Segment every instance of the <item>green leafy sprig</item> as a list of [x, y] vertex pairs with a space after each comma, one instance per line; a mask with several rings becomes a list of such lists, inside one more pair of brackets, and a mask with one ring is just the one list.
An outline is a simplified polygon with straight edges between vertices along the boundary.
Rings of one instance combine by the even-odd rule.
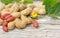
[[32, 4], [33, 2], [33, 0], [26, 0], [23, 2], [20, 1], [22, 0], [0, 0], [2, 3], [7, 4], [15, 2], [20, 3], [28, 4]]
[[45, 5], [46, 13], [46, 14], [55, 18], [56, 18], [60, 17], [60, 2], [57, 2], [57, 0], [42, 0], [44, 1], [43, 4]]

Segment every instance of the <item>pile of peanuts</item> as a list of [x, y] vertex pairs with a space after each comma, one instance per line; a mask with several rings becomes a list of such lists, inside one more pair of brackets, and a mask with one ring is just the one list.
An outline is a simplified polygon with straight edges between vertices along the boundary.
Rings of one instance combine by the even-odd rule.
[[[3, 5], [5, 4], [0, 5], [0, 25], [2, 25], [2, 27], [3, 31], [8, 32], [8, 30], [12, 30], [16, 27], [20, 29], [26, 28], [25, 27], [33, 22], [33, 20], [30, 16], [34, 11], [38, 13], [40, 15], [41, 14], [45, 14], [46, 13], [45, 10], [45, 6], [44, 5], [40, 6], [36, 6], [32, 4], [28, 4], [28, 5], [23, 4], [13, 3], [14, 4]], [[35, 25], [37, 28], [36, 24]], [[36, 22], [35, 21], [35, 23], [36, 23]]]

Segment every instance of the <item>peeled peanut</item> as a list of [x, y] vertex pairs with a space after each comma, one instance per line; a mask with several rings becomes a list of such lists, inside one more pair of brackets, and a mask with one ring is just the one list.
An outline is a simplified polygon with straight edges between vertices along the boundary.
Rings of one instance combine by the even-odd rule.
[[15, 12], [10, 14], [12, 15], [12, 16], [17, 18], [20, 17], [20, 12]]
[[4, 21], [1, 19], [0, 20], [0, 25], [2, 25]]
[[9, 30], [13, 30], [15, 27], [15, 23], [13, 22], [9, 22], [8, 24], [8, 28]]

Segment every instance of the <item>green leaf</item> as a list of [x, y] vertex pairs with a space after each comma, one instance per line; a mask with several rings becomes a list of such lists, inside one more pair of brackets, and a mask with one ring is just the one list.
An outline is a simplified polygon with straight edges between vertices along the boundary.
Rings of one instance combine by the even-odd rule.
[[32, 4], [33, 2], [33, 0], [25, 0], [24, 4]]
[[48, 15], [54, 17], [55, 18], [60, 17], [60, 2], [59, 2], [53, 7], [51, 7], [48, 3], [46, 6], [46, 11]]
[[21, 2], [21, 0], [0, 0], [2, 3], [7, 4], [14, 2], [20, 3], [18, 2], [22, 3], [27, 4], [32, 4], [33, 2], [33, 0], [24, 0], [24, 2]]
[[57, 0], [43, 0], [43, 3], [45, 6], [46, 11], [47, 15], [51, 16], [55, 18], [56, 18], [60, 17], [60, 2], [57, 2]]
[[60, 16], [60, 2], [58, 3], [57, 3], [53, 9], [55, 9], [51, 11], [54, 12], [55, 16]]
[[59, 1], [55, 0], [43, 0], [43, 4], [45, 5], [48, 4], [52, 7], [54, 7], [54, 5]]
[[47, 14], [49, 14], [47, 15], [51, 14], [52, 11], [52, 7], [48, 4], [45, 5], [46, 13]]
[[1, 0], [2, 3], [7, 4], [12, 3], [13, 0]]
[[17, 2], [17, 3], [21, 1], [22, 0], [13, 0], [13, 2]]

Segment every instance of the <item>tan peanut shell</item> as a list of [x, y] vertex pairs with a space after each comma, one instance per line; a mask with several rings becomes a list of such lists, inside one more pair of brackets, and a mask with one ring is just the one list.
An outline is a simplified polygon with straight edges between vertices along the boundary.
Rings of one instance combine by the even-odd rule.
[[26, 27], [26, 26], [25, 22], [20, 20], [21, 19], [16, 18], [18, 19], [15, 19], [15, 26], [18, 28], [22, 29]]
[[17, 18], [20, 17], [21, 13], [20, 15], [20, 12], [15, 12], [10, 14], [12, 15], [12, 16]]
[[6, 4], [5, 8], [9, 8], [14, 4], [11, 3], [7, 5]]
[[21, 15], [21, 20], [25, 21], [26, 24], [31, 24], [32, 23], [32, 19], [29, 17], [27, 17], [23, 15]]
[[4, 9], [5, 7], [5, 5], [3, 4], [1, 5], [0, 6], [0, 11]]
[[24, 4], [20, 4], [19, 7], [20, 10], [24, 10], [26, 7], [26, 5]]
[[32, 8], [28, 7], [30, 8], [26, 8], [25, 10], [21, 11], [21, 14], [25, 15], [29, 15], [32, 11]]
[[16, 3], [15, 3], [11, 6], [10, 11], [11, 12], [17, 12], [19, 9], [19, 5]]
[[27, 7], [28, 9], [28, 7], [32, 8], [36, 7], [32, 4], [28, 4]]
[[0, 20], [0, 25], [2, 25], [4, 21], [1, 19]]
[[15, 27], [15, 23], [13, 22], [9, 22], [8, 24], [8, 28], [9, 30], [13, 30]]
[[37, 6], [32, 10], [38, 13], [39, 14], [46, 14], [45, 7], [44, 5], [40, 6]]
[[10, 14], [11, 13], [7, 7], [5, 10], [4, 8], [1, 12], [2, 16], [4, 14]]

